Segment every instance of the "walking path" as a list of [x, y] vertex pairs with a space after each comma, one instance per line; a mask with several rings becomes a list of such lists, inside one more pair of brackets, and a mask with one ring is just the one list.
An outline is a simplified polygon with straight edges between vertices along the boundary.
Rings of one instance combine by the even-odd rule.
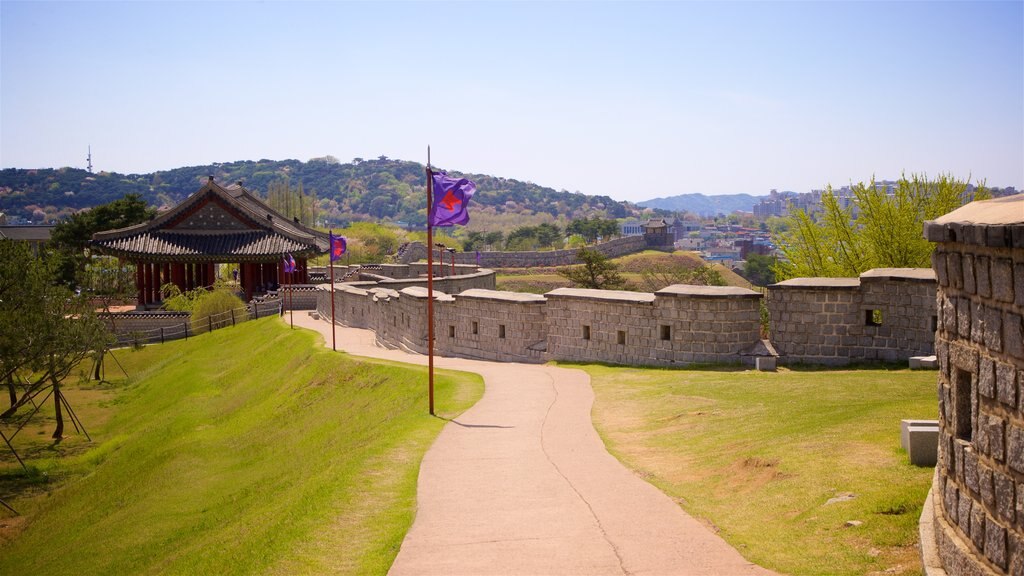
[[[672, 500], [621, 465], [608, 453], [589, 419], [594, 394], [584, 371], [547, 366], [435, 357], [435, 367], [480, 373], [486, 382], [485, 396], [473, 407], [447, 425], [424, 457], [419, 475], [416, 518], [389, 573], [393, 575], [581, 575], [585, 574], [758, 575], [773, 574], [743, 559], [738, 552], [682, 510]], [[337, 326], [337, 348], [352, 354], [426, 365], [425, 356], [377, 347], [373, 331]], [[320, 331], [331, 342], [330, 323], [295, 313], [295, 325]]]

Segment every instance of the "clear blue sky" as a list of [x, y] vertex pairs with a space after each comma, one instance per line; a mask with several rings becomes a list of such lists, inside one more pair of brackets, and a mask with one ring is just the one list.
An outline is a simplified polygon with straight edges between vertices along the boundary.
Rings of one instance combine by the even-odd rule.
[[834, 2], [482, 3], [28, 2], [0, 1], [0, 167], [84, 167], [87, 145], [92, 146], [95, 169], [130, 173], [247, 159], [390, 157], [423, 162], [430, 143], [435, 166], [531, 181], [556, 188], [634, 201], [692, 192], [765, 194], [771, 188], [799, 191], [912, 172], [984, 179], [991, 185], [1024, 187], [1024, 2]]

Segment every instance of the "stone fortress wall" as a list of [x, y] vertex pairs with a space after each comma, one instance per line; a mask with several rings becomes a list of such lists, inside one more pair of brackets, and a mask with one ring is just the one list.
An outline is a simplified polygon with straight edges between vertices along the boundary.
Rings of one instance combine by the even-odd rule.
[[[560, 288], [542, 296], [494, 290], [494, 273], [488, 270], [435, 279], [435, 350], [437, 354], [520, 362], [543, 362], [549, 360], [608, 362], [627, 365], [676, 366], [697, 363], [753, 363], [756, 357], [778, 357], [779, 362], [839, 365], [862, 360], [906, 361], [909, 357], [930, 354], [933, 349], [931, 328], [936, 320], [934, 275], [930, 270], [877, 269], [856, 278], [819, 282], [806, 279], [769, 286], [767, 300], [773, 325], [770, 343], [760, 337], [761, 293], [734, 287], [671, 286], [654, 293], [627, 292]], [[335, 284], [336, 321], [340, 324], [374, 330], [380, 344], [426, 353], [426, 282], [407, 278], [413, 271], [399, 266], [375, 272], [379, 279]], [[330, 286], [322, 285], [318, 291], [317, 313], [330, 319]], [[384, 277], [385, 272], [403, 276], [394, 280]]]
[[[562, 266], [578, 264], [576, 256], [578, 249], [562, 249], [564, 250], [507, 252], [499, 251], [479, 251], [479, 263], [475, 252], [454, 252], [455, 264], [476, 265], [491, 268], [517, 268]], [[588, 247], [596, 250], [610, 258], [619, 257], [646, 249], [654, 249], [673, 250], [672, 246], [657, 246], [651, 245], [652, 240], [643, 235], [620, 237]], [[427, 259], [427, 250], [425, 245], [419, 242], [415, 242], [406, 246], [399, 256], [400, 262], [408, 264]], [[451, 260], [450, 253], [444, 253], [444, 261], [448, 264]]]
[[926, 568], [931, 543], [946, 573], [970, 576], [986, 574], [1024, 574], [1024, 322], [1024, 195], [972, 203], [924, 226], [927, 239], [938, 243], [932, 262], [938, 280], [936, 351], [939, 365], [938, 384], [939, 429], [938, 458], [929, 507], [922, 513], [922, 539]]
[[893, 362], [913, 356], [926, 356], [934, 354], [933, 344], [936, 325], [936, 276], [930, 269], [873, 269], [856, 278], [799, 278], [783, 281], [768, 288], [767, 306], [770, 313], [771, 339], [780, 355], [789, 361], [828, 365], [842, 365], [854, 360], [877, 360]]

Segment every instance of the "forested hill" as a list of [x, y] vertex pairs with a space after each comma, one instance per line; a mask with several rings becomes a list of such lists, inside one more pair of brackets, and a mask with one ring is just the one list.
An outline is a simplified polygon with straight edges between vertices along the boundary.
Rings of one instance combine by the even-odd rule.
[[[287, 180], [294, 189], [301, 185], [305, 193], [315, 193], [319, 201], [321, 218], [327, 224], [367, 219], [424, 222], [425, 181], [423, 164], [383, 158], [369, 160], [357, 159], [343, 164], [330, 156], [305, 162], [294, 160], [273, 160], [245, 161], [186, 167], [146, 174], [91, 173], [80, 169], [5, 169], [0, 172], [0, 212], [37, 223], [62, 217], [77, 210], [109, 202], [130, 193], [137, 193], [156, 207], [173, 205], [201, 187], [210, 174], [223, 185], [240, 181], [249, 189], [265, 196], [270, 185]], [[489, 213], [528, 216], [544, 213], [571, 218], [598, 215], [609, 217], [626, 217], [636, 209], [605, 196], [589, 196], [554, 189], [527, 182], [479, 174], [460, 174], [453, 171], [452, 175], [465, 176], [476, 182], [478, 190], [472, 202]]]
[[732, 194], [709, 196], [698, 193], [693, 193], [643, 201], [636, 203], [640, 206], [679, 212], [686, 211], [705, 216], [713, 216], [717, 214], [730, 214], [735, 211], [752, 211], [753, 207], [761, 198], [747, 194]]

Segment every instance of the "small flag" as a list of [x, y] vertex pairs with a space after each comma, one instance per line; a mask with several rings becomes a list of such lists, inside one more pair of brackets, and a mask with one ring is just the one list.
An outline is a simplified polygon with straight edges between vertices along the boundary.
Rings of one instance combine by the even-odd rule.
[[447, 227], [455, 225], [466, 225], [469, 221], [468, 204], [476, 189], [475, 183], [464, 178], [457, 179], [449, 177], [445, 172], [431, 172], [431, 177], [433, 181], [433, 204], [428, 215], [428, 222], [430, 226]]
[[291, 273], [296, 271], [296, 263], [294, 259], [291, 254], [288, 254], [283, 257], [284, 265], [284, 273]]
[[347, 243], [345, 238], [340, 236], [334, 236], [332, 232], [329, 232], [330, 246], [330, 262], [338, 261], [347, 249]]

